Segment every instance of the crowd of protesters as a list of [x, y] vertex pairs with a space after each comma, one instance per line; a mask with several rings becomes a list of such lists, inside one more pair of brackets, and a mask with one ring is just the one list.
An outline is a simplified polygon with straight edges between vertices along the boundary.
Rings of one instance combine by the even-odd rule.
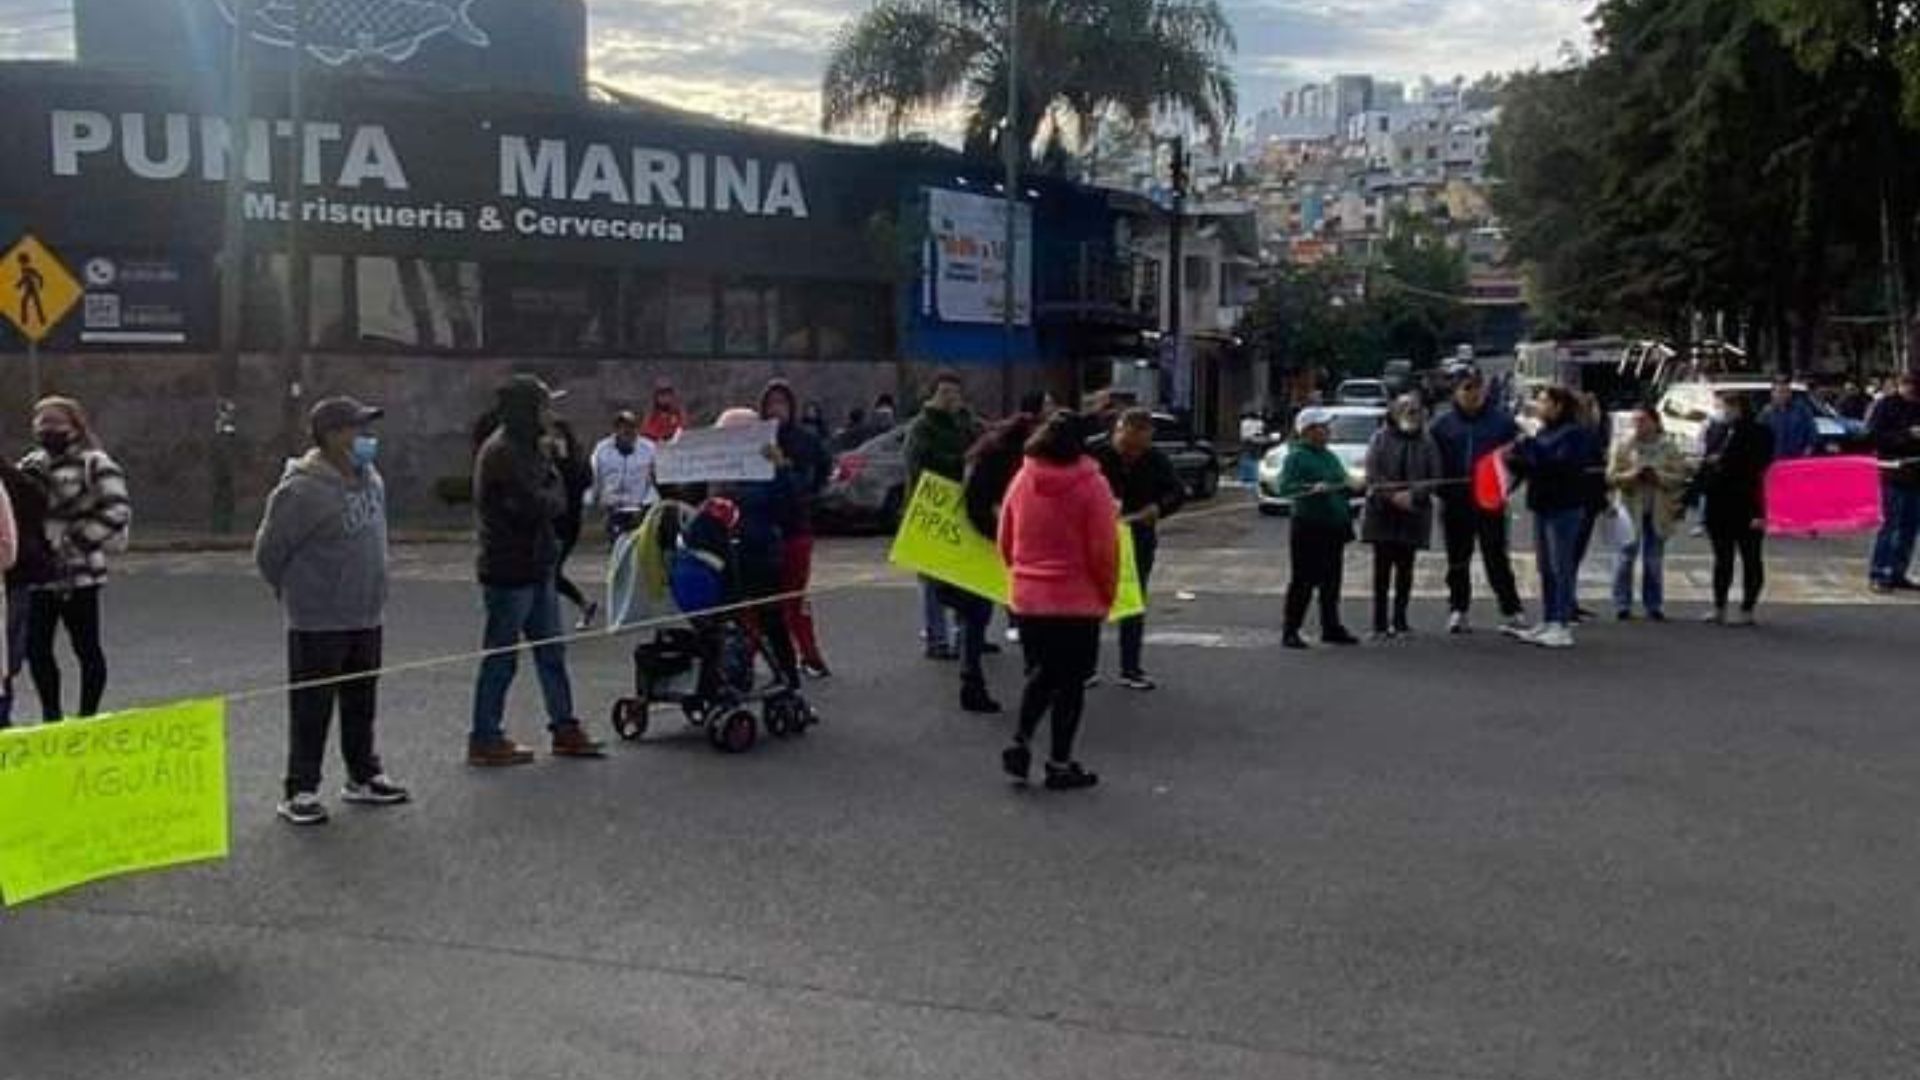
[[[1317, 602], [1321, 645], [1358, 645], [1340, 615], [1345, 552], [1356, 538], [1373, 549], [1372, 639], [1384, 642], [1409, 635], [1414, 565], [1438, 529], [1445, 555], [1449, 633], [1472, 633], [1472, 560], [1479, 553], [1506, 634], [1545, 648], [1573, 647], [1579, 570], [1595, 537], [1613, 549], [1613, 606], [1619, 620], [1665, 621], [1664, 553], [1689, 504], [1699, 504], [1713, 550], [1711, 623], [1750, 626], [1765, 583], [1766, 479], [1773, 462], [1816, 452], [1813, 414], [1784, 379], [1759, 415], [1744, 393], [1724, 394], [1696, 462], [1667, 439], [1658, 410], [1640, 408], [1617, 440], [1597, 402], [1556, 386], [1541, 391], [1533, 431], [1495, 400], [1480, 373], [1466, 368], [1437, 416], [1414, 394], [1396, 401], [1367, 449], [1363, 483], [1327, 446], [1332, 414], [1314, 406], [1299, 411], [1280, 489], [1291, 504], [1291, 576], [1283, 612], [1283, 644], [1307, 649], [1306, 618]], [[969, 410], [961, 378], [940, 372], [903, 434], [909, 490], [934, 475], [961, 488], [967, 525], [998, 547], [1010, 574], [1009, 639], [1020, 644], [1026, 678], [1004, 770], [1026, 779], [1041, 721], [1051, 724], [1044, 783], [1066, 790], [1098, 783], [1073, 754], [1088, 690], [1099, 682], [1100, 627], [1114, 606], [1125, 547], [1144, 589], [1157, 563], [1160, 525], [1182, 509], [1186, 492], [1145, 411], [1102, 405], [1071, 413], [1041, 393], [990, 425]], [[606, 752], [575, 712], [560, 611], [563, 598], [578, 610], [577, 630], [594, 626], [598, 605], [564, 570], [592, 520], [596, 545], [635, 531], [664, 496], [655, 472], [661, 449], [691, 424], [672, 385], [658, 383], [645, 416], [620, 410], [592, 449], [556, 408], [565, 394], [530, 375], [513, 378], [475, 428], [472, 481], [484, 621], [466, 759], [482, 769], [528, 764], [537, 754], [506, 731], [502, 714], [522, 649], [529, 651], [546, 710], [551, 755], [595, 759]], [[327, 821], [319, 783], [336, 713], [346, 802], [391, 806], [411, 796], [384, 768], [374, 734], [387, 588], [388, 506], [378, 463], [380, 409], [342, 396], [321, 401], [309, 414], [312, 449], [287, 463], [255, 536], [257, 570], [284, 608], [290, 690], [288, 756], [279, 815], [298, 825]], [[52, 396], [33, 409], [34, 449], [16, 464], [0, 461], [0, 658], [0, 726], [12, 720], [15, 676], [30, 671], [45, 722], [67, 715], [58, 639], [64, 627], [80, 676], [75, 716], [96, 715], [107, 687], [102, 598], [114, 554], [124, 550], [133, 514], [125, 473], [101, 445], [78, 401]], [[828, 481], [834, 451], [859, 446], [897, 424], [890, 397], [853, 411], [841, 431], [830, 432], [822, 409], [776, 378], [754, 404], [721, 411], [716, 427], [771, 422], [773, 480], [714, 484], [710, 492], [736, 507], [740, 583], [777, 678], [790, 687], [831, 676], [812, 611], [813, 501]], [[1882, 464], [1884, 522], [1872, 552], [1871, 585], [1880, 593], [1915, 589], [1908, 572], [1920, 526], [1920, 378], [1910, 375], [1865, 411], [1867, 438]], [[927, 657], [959, 661], [961, 710], [999, 714], [986, 673], [994, 601], [928, 578], [922, 582], [919, 622]], [[1541, 620], [1530, 625], [1513, 575], [1506, 498], [1523, 486], [1540, 578]], [[1144, 663], [1145, 616], [1120, 622], [1118, 684], [1139, 692], [1157, 688]]]

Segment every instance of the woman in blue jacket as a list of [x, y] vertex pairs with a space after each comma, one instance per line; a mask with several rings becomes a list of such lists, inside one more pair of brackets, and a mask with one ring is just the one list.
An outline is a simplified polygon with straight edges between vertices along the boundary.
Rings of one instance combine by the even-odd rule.
[[1540, 574], [1544, 612], [1542, 625], [1533, 630], [1514, 633], [1518, 640], [1548, 648], [1571, 648], [1574, 644], [1573, 631], [1580, 534], [1588, 508], [1593, 434], [1581, 421], [1579, 400], [1566, 388], [1550, 387], [1541, 393], [1540, 414], [1543, 426], [1537, 435], [1520, 441], [1510, 453], [1511, 465], [1524, 477], [1528, 490], [1528, 508], [1535, 518], [1537, 559]]

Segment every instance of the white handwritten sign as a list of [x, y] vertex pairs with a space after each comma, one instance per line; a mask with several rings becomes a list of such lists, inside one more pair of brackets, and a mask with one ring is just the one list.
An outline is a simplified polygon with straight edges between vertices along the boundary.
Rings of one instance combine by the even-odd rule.
[[766, 451], [777, 442], [778, 422], [769, 420], [754, 424], [725, 428], [687, 429], [674, 440], [660, 447], [655, 466], [657, 483], [669, 485], [716, 482], [768, 481], [774, 477], [774, 467]]

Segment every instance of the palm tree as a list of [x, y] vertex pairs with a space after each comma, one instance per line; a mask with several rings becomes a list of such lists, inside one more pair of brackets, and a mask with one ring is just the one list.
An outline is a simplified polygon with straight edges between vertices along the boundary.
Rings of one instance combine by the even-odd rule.
[[[1018, 114], [1013, 125], [1023, 162], [1029, 162], [1043, 133], [1049, 150], [1090, 143], [1102, 117], [1114, 114], [1144, 126], [1161, 109], [1187, 112], [1218, 143], [1234, 120], [1238, 98], [1227, 60], [1236, 47], [1233, 31], [1217, 0], [1021, 0]], [[965, 107], [967, 151], [986, 155], [996, 149], [1006, 112], [1008, 0], [878, 0], [871, 9], [848, 25], [834, 42], [823, 84], [823, 129], [831, 131], [862, 121], [880, 120], [889, 138], [897, 138], [905, 121], [959, 104]]]

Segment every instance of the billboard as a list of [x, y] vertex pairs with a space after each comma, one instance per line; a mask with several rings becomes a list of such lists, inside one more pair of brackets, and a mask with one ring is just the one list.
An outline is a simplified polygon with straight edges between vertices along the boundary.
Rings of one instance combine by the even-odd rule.
[[235, 27], [243, 25], [253, 46], [252, 65], [266, 73], [285, 72], [297, 54], [309, 69], [358, 77], [418, 80], [466, 88], [543, 92], [578, 97], [585, 92], [586, 17], [584, 0], [74, 0], [76, 53], [83, 66], [158, 72], [174, 77], [225, 72]]
[[[931, 311], [943, 322], [1003, 324], [1005, 317], [1005, 286], [1008, 270], [1006, 244], [1007, 200], [932, 187], [927, 190], [930, 256], [926, 269]], [[1033, 209], [1024, 203], [1015, 205], [1015, 249], [1012, 269], [1015, 299], [1014, 321], [1020, 326], [1032, 323]]]
[[[300, 132], [265, 100], [247, 126], [245, 219], [257, 248], [275, 250], [296, 218], [314, 253], [366, 254], [482, 261], [549, 262], [877, 280], [892, 273], [865, 236], [865, 221], [897, 199], [896, 179], [872, 167], [872, 150], [516, 96], [418, 95], [365, 92], [321, 98]], [[0, 71], [0, 144], [9, 147], [8, 167], [0, 172], [0, 213], [71, 245], [136, 250], [218, 249], [234, 133], [212, 102], [188, 90], [73, 73]], [[289, 181], [300, 172], [297, 197]]]

